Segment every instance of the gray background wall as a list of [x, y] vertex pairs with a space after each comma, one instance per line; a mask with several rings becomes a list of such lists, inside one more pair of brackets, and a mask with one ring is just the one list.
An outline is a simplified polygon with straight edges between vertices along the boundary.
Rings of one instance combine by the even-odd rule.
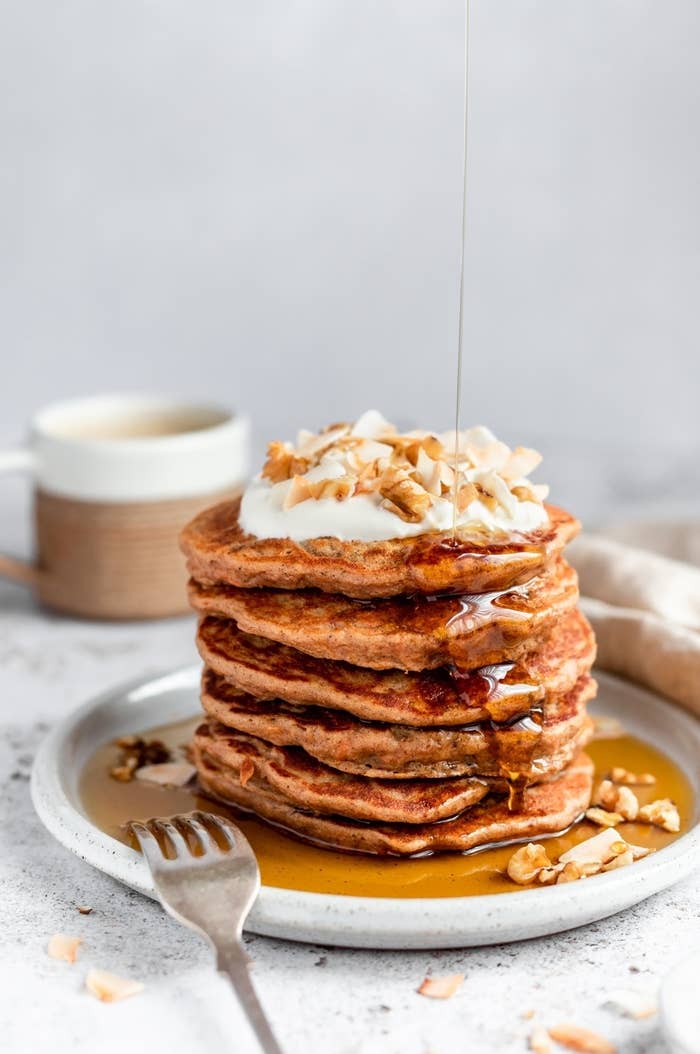
[[[0, 440], [16, 440], [32, 408], [60, 396], [117, 388], [211, 395], [252, 412], [258, 442], [377, 406], [401, 421], [448, 427], [452, 414], [456, 322], [463, 10], [461, 0], [271, 0], [257, 3], [126, 0], [109, 6], [86, 0], [5, 0], [0, 12], [0, 331], [3, 361]], [[700, 371], [698, 356], [700, 265], [700, 3], [688, 0], [473, 0], [471, 154], [466, 315], [465, 418], [490, 424], [509, 440], [540, 444], [559, 497], [603, 519], [608, 508], [682, 501], [698, 482]]]

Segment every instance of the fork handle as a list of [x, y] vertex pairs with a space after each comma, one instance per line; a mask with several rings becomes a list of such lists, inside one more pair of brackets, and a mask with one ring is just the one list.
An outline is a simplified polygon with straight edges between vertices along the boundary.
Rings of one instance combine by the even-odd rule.
[[228, 977], [252, 1028], [255, 1033], [264, 1054], [283, 1054], [282, 1050], [275, 1038], [253, 986], [249, 972], [249, 962], [243, 948], [239, 943], [229, 947], [217, 949], [217, 970]]

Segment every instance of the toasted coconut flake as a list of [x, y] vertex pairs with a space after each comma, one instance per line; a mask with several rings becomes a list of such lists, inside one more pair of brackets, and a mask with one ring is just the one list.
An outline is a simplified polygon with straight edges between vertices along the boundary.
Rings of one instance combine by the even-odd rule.
[[355, 486], [355, 480], [348, 475], [322, 480], [310, 485], [311, 495], [315, 500], [332, 499], [339, 501], [345, 500], [353, 494]]
[[623, 816], [615, 812], [609, 812], [601, 808], [595, 807], [591, 807], [586, 811], [585, 815], [587, 819], [596, 824], [603, 827], [615, 827], [624, 820]]
[[91, 969], [86, 976], [85, 985], [89, 992], [102, 1002], [110, 1003], [122, 1000], [143, 991], [144, 985], [137, 981], [121, 977], [106, 971], [98, 969]]
[[541, 454], [535, 450], [519, 446], [515, 448], [500, 471], [500, 474], [508, 481], [516, 480], [527, 476], [538, 467], [542, 460]]
[[436, 978], [428, 977], [424, 979], [417, 991], [422, 995], [430, 998], [441, 999], [445, 999], [449, 998], [455, 994], [461, 985], [464, 979], [464, 974], [454, 974]]
[[642, 859], [657, 851], [653, 848], [634, 845], [630, 844], [629, 847], [632, 852], [634, 860]]
[[242, 762], [239, 769], [239, 782], [241, 787], [245, 787], [255, 773], [255, 765], [252, 759], [248, 757], [245, 757]]
[[507, 866], [507, 873], [511, 880], [524, 886], [534, 881], [542, 870], [552, 868], [552, 863], [548, 856], [544, 847], [540, 844], [530, 843], [522, 846], [511, 856]]
[[620, 852], [620, 844], [626, 845], [625, 841], [614, 828], [607, 828], [597, 834], [579, 843], [562, 854], [559, 859], [559, 864], [566, 864], [572, 861], [580, 866], [590, 864], [602, 864], [606, 863]]
[[543, 1027], [539, 1026], [533, 1029], [529, 1037], [529, 1049], [535, 1054], [552, 1054], [553, 1048], [547, 1031]]
[[461, 485], [457, 492], [457, 508], [460, 513], [464, 511], [470, 504], [478, 499], [478, 493], [474, 484], [469, 483]]
[[47, 947], [47, 952], [50, 957], [57, 960], [61, 960], [69, 963], [73, 963], [77, 960], [78, 949], [82, 943], [82, 939], [77, 937], [70, 936], [60, 933], [56, 933], [50, 938]]
[[605, 1007], [613, 1010], [623, 1016], [637, 1020], [641, 1020], [654, 1016], [657, 1012], [657, 1005], [656, 1000], [646, 993], [630, 989], [622, 989], [613, 991], [609, 994], [604, 1004]]
[[614, 858], [602, 867], [602, 871], [606, 872], [630, 865], [634, 862], [634, 856], [631, 849], [628, 848], [627, 850]]
[[611, 772], [610, 779], [613, 783], [630, 786], [650, 786], [656, 784], [656, 777], [650, 773], [635, 774], [622, 767], [614, 767]]
[[570, 1024], [563, 1024], [549, 1029], [549, 1034], [552, 1039], [569, 1049], [590, 1054], [616, 1054], [616, 1048], [607, 1039], [592, 1031]]
[[189, 783], [196, 773], [195, 767], [186, 761], [180, 762], [168, 762], [143, 766], [135, 771], [135, 778], [141, 781], [155, 783], [165, 787], [181, 787]]
[[651, 824], [673, 833], [678, 833], [680, 829], [680, 818], [677, 806], [669, 799], [658, 799], [651, 803], [640, 807], [637, 819], [642, 822]]
[[283, 503], [283, 508], [287, 510], [292, 508], [304, 501], [309, 500], [313, 495], [312, 489], [310, 483], [305, 477], [297, 475], [293, 477], [291, 485], [285, 496]]

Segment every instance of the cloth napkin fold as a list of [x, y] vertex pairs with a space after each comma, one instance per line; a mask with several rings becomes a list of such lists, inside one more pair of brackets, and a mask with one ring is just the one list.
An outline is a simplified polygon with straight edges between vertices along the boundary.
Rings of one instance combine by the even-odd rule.
[[[674, 551], [683, 558], [700, 553], [700, 525], [665, 528], [642, 524], [616, 532], [617, 538], [585, 534], [572, 544], [566, 555], [579, 573], [583, 610], [593, 625], [598, 642], [598, 665], [642, 684], [677, 702], [700, 718], [700, 568], [667, 554]], [[666, 555], [651, 551], [651, 547], [661, 549]], [[670, 545], [670, 538], [676, 541], [675, 548]]]

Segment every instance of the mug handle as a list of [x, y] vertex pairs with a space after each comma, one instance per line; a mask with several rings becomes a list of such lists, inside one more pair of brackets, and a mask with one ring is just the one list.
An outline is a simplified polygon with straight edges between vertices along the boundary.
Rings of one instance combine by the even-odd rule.
[[[38, 568], [32, 563], [0, 553], [0, 575], [26, 585], [35, 585], [39, 575]], [[18, 449], [4, 452], [0, 452], [0, 474], [21, 471], [33, 472], [36, 463], [34, 455], [30, 449]]]

